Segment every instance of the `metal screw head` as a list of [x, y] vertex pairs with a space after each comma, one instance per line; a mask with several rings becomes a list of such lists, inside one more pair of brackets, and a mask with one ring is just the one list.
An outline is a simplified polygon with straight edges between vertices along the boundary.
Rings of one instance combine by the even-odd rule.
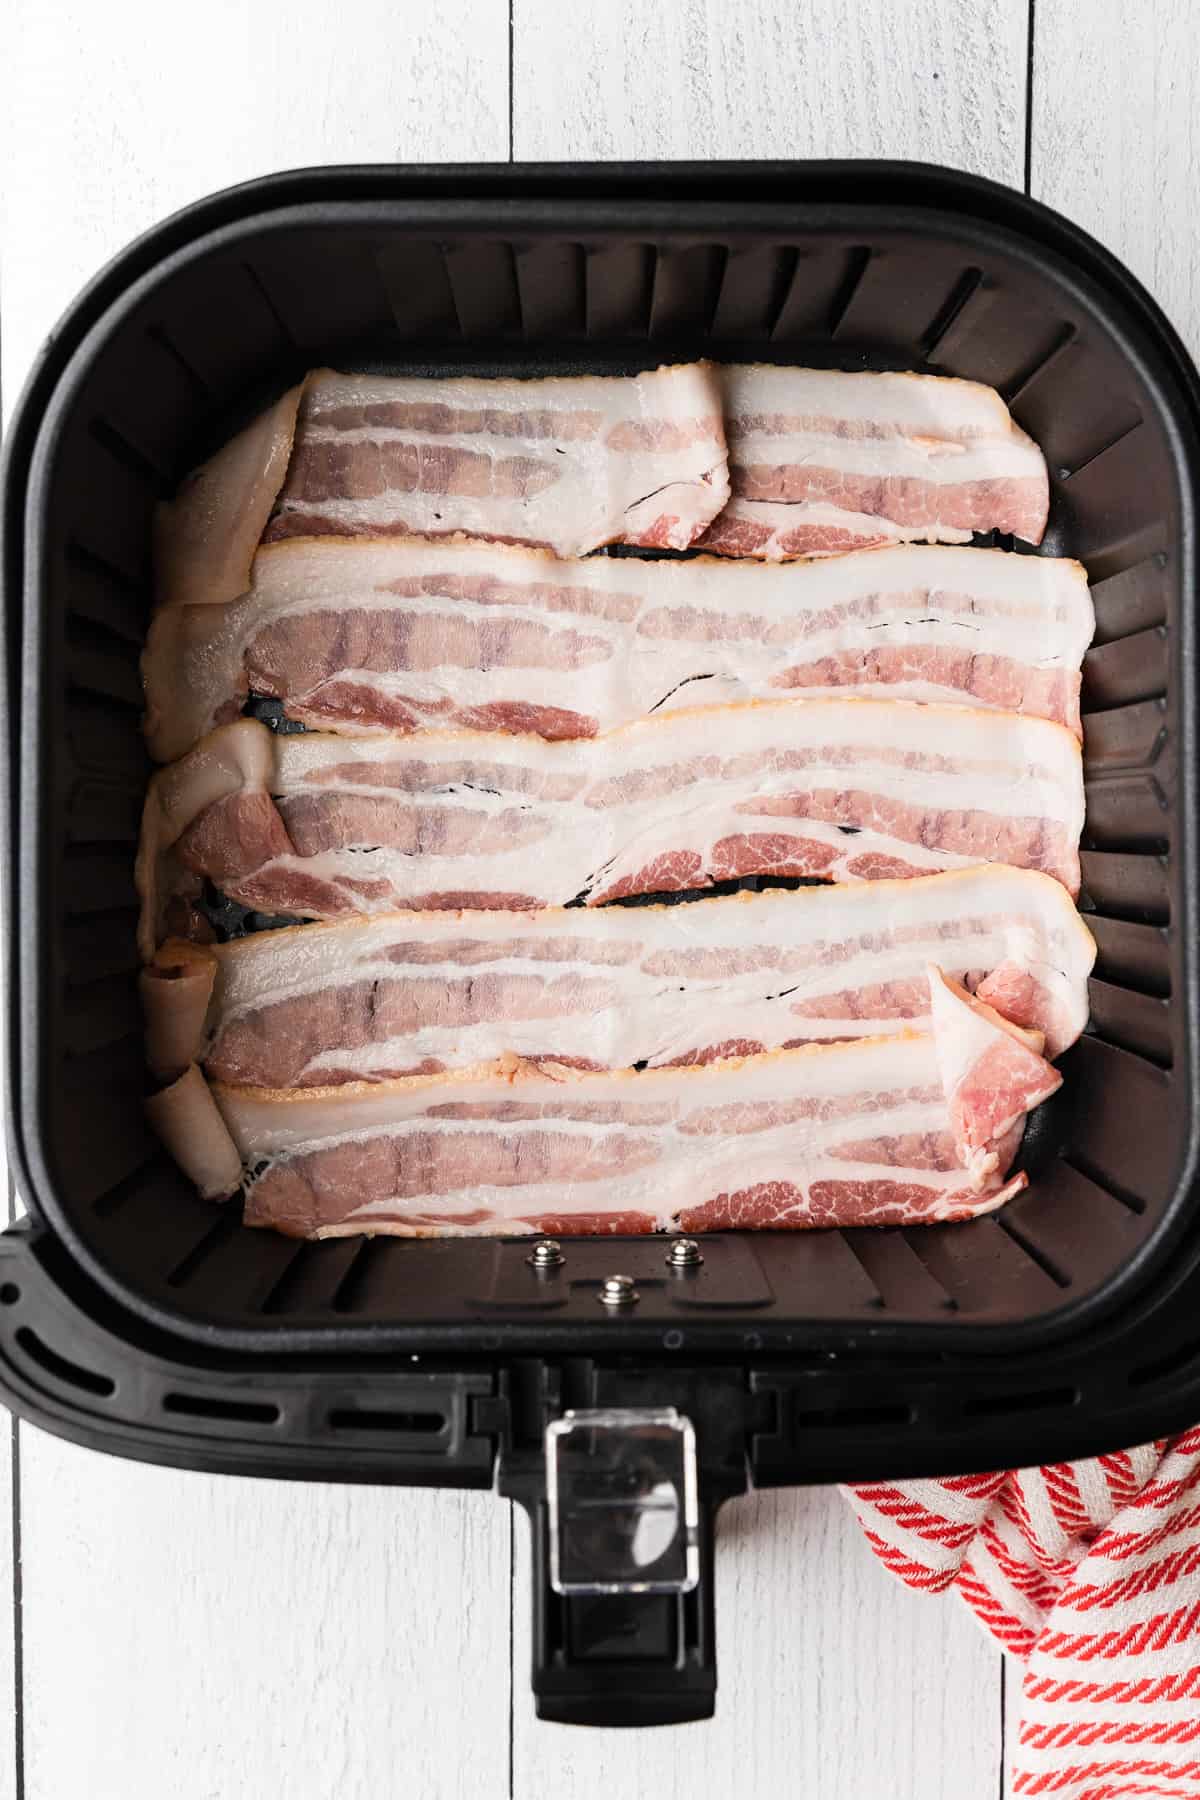
[[566, 1261], [559, 1241], [547, 1238], [541, 1240], [536, 1244], [527, 1260], [535, 1269], [546, 1270], [558, 1268]]
[[617, 1307], [632, 1304], [639, 1299], [633, 1278], [624, 1274], [615, 1274], [609, 1276], [601, 1286], [599, 1298], [604, 1306]]
[[704, 1260], [700, 1245], [696, 1240], [689, 1238], [680, 1238], [673, 1241], [667, 1259], [669, 1266], [676, 1268], [689, 1268], [699, 1266]]

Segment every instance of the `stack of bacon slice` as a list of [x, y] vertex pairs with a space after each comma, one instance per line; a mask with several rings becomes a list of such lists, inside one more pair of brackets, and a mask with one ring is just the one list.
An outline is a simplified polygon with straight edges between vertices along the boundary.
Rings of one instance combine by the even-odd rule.
[[932, 1222], [967, 1218], [993, 1210], [1025, 1185], [1024, 1174], [1006, 1180], [1028, 1110], [1057, 1090], [1062, 1077], [1042, 1056], [1040, 1034], [1024, 1033], [931, 969], [954, 1023], [938, 1035], [908, 1032], [671, 1069], [590, 1073], [511, 1061], [440, 1075], [322, 1089], [273, 1090], [220, 1086], [206, 1092], [194, 1067], [150, 1103], [154, 1124], [198, 1185], [218, 1196], [240, 1180], [243, 1163], [257, 1171], [247, 1193], [247, 1221], [317, 1238], [366, 1230], [406, 1234], [525, 1232], [579, 1233]]
[[145, 811], [139, 867], [145, 952], [170, 927], [179, 904], [207, 878], [248, 908], [326, 919], [401, 907], [522, 909], [694, 889], [753, 874], [851, 881], [918, 875], [992, 860], [1046, 872], [1077, 893], [1083, 796], [1079, 744], [1060, 727], [1011, 714], [840, 699], [802, 703], [783, 701], [678, 712], [593, 740], [554, 744], [528, 736], [470, 733], [344, 738], [325, 733], [275, 735], [254, 719], [221, 728], [152, 780]]
[[1038, 447], [1016, 426], [997, 393], [976, 383], [899, 374], [846, 373], [736, 364], [721, 371], [732, 499], [701, 541], [722, 554], [773, 559], [823, 555], [899, 541], [967, 543], [975, 532], [996, 529], [1037, 545], [1042, 539], [1048, 512], [1048, 474]]
[[541, 551], [476, 543], [324, 538], [272, 545], [254, 558], [247, 593], [234, 601], [166, 606], [154, 618], [144, 659], [148, 744], [158, 761], [181, 756], [213, 727], [238, 716], [248, 692], [281, 700], [289, 717], [315, 728], [355, 734], [418, 729], [504, 730], [557, 739], [590, 737], [673, 708], [773, 697], [806, 698], [843, 690], [870, 697], [957, 703], [1037, 715], [1079, 731], [1079, 667], [1095, 625], [1085, 575], [1078, 563], [979, 550], [908, 546], [774, 568], [707, 558], [677, 561], [600, 557], [564, 563]]
[[[1059, 1084], [1049, 1063], [1083, 1028], [1093, 944], [1074, 909], [1082, 812], [1078, 672], [1093, 626], [1085, 574], [1075, 563], [944, 545], [993, 528], [1038, 542], [1047, 517], [1045, 464], [991, 391], [958, 381], [697, 364], [646, 375], [526, 382], [313, 375], [194, 476], [158, 521], [159, 605], [144, 660], [151, 753], [174, 762], [151, 782], [138, 865], [149, 1063], [163, 1086], [150, 1115], [203, 1193], [247, 1187], [246, 1220], [298, 1233], [584, 1231], [898, 1222], [965, 1217], [1001, 1204], [1025, 1179], [1007, 1179], [1026, 1113]], [[202, 900], [211, 886], [256, 911], [332, 922], [207, 946]], [[852, 883], [629, 909], [601, 904], [750, 875]], [[784, 561], [780, 568], [708, 559], [564, 559], [609, 542], [679, 550], [698, 540], [721, 554]], [[273, 699], [308, 732], [278, 735], [238, 715], [248, 695]], [[890, 544], [830, 561], [785, 559]]]
[[1047, 877], [992, 864], [922, 879], [736, 894], [696, 904], [535, 911], [389, 912], [376, 917], [254, 934], [215, 947], [170, 939], [144, 971], [149, 1061], [161, 1079], [173, 1077], [194, 1060], [223, 1083], [282, 1089], [382, 1080], [484, 1064], [514, 1053], [534, 1064], [600, 1069], [689, 1064], [778, 1048], [931, 1027], [925, 966], [932, 961], [1016, 1023], [1042, 1032], [1051, 1057], [1069, 1047], [1086, 1023], [1085, 985], [1095, 948], [1063, 886]]
[[253, 555], [264, 537], [468, 535], [486, 541], [541, 545], [566, 559], [612, 543], [683, 550], [700, 539], [723, 554], [776, 560], [907, 541], [962, 543], [978, 532], [1004, 531], [1037, 545], [1047, 524], [1048, 484], [1044, 459], [992, 390], [971, 382], [922, 377], [699, 363], [627, 377], [557, 378], [536, 381], [359, 376], [317, 370], [185, 481], [176, 500], [161, 509], [155, 535], [159, 603], [230, 601], [246, 590]]

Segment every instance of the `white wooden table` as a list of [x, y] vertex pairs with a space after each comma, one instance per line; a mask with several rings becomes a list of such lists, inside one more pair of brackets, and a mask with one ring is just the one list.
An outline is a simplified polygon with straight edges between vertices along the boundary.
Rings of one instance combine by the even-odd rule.
[[[999, 1655], [954, 1601], [918, 1600], [878, 1569], [835, 1494], [821, 1491], [752, 1496], [725, 1512], [719, 1554], [720, 1703], [714, 1723], [649, 1733], [584, 1732], [537, 1724], [528, 1692], [526, 1525], [492, 1496], [295, 1486], [175, 1473], [108, 1460], [17, 1426], [1, 1435], [0, 1584], [0, 1800], [326, 1800], [679, 1797], [709, 1790], [751, 1800], [989, 1800], [1001, 1790], [1005, 1690]], [[1049, 200], [1123, 254], [1200, 350], [1200, 237], [1193, 208], [1200, 168], [1200, 21], [1189, 0], [490, 0], [259, 0], [1, 0], [0, 337], [6, 410], [40, 342], [83, 281], [135, 234], [206, 191], [279, 168], [340, 161], [859, 156], [924, 158], [984, 173]]]

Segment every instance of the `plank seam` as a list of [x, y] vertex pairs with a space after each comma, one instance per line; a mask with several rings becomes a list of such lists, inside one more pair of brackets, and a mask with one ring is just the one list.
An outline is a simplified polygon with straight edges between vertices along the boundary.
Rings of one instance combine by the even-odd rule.
[[[19, 1423], [15, 1414], [10, 1417], [11, 1447], [10, 1479], [11, 1483], [12, 1624], [13, 1640], [13, 1743], [15, 1800], [25, 1800], [24, 1735], [23, 1608], [20, 1456]], [[7, 1219], [10, 1227], [15, 1223], [17, 1214], [15, 1185], [10, 1167], [6, 1172]]]
[[515, 1675], [514, 1670], [515, 1652], [516, 1556], [515, 1527], [516, 1503], [509, 1500], [509, 1627], [508, 1672], [509, 1705], [508, 1710], [508, 1800], [515, 1800]]
[[[1036, 0], [1028, 0], [1024, 151], [1024, 193], [1032, 198], [1035, 59], [1036, 43]], [[998, 1790], [998, 1800], [1006, 1800], [1007, 1730], [1007, 1657], [1002, 1655], [1000, 1673], [1000, 1760]]]
[[24, 1800], [25, 1790], [24, 1749], [23, 1603], [21, 1555], [20, 1468], [19, 1423], [14, 1415], [10, 1420], [11, 1441], [13, 1602], [12, 1607], [14, 1688], [14, 1738], [15, 1800]]
[[1028, 0], [1025, 118], [1024, 171], [1024, 191], [1027, 196], [1032, 196], [1033, 133], [1036, 27], [1036, 0]]

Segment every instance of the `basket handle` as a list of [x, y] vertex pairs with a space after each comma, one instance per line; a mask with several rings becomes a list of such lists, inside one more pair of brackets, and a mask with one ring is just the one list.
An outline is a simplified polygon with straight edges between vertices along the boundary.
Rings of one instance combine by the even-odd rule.
[[533, 1621], [532, 1678], [538, 1718], [561, 1723], [613, 1727], [664, 1725], [707, 1719], [714, 1714], [716, 1685], [712, 1542], [715, 1505], [701, 1503], [696, 1530], [698, 1580], [688, 1591], [671, 1593], [561, 1594], [552, 1585], [549, 1509], [543, 1500], [529, 1508], [533, 1537]]

